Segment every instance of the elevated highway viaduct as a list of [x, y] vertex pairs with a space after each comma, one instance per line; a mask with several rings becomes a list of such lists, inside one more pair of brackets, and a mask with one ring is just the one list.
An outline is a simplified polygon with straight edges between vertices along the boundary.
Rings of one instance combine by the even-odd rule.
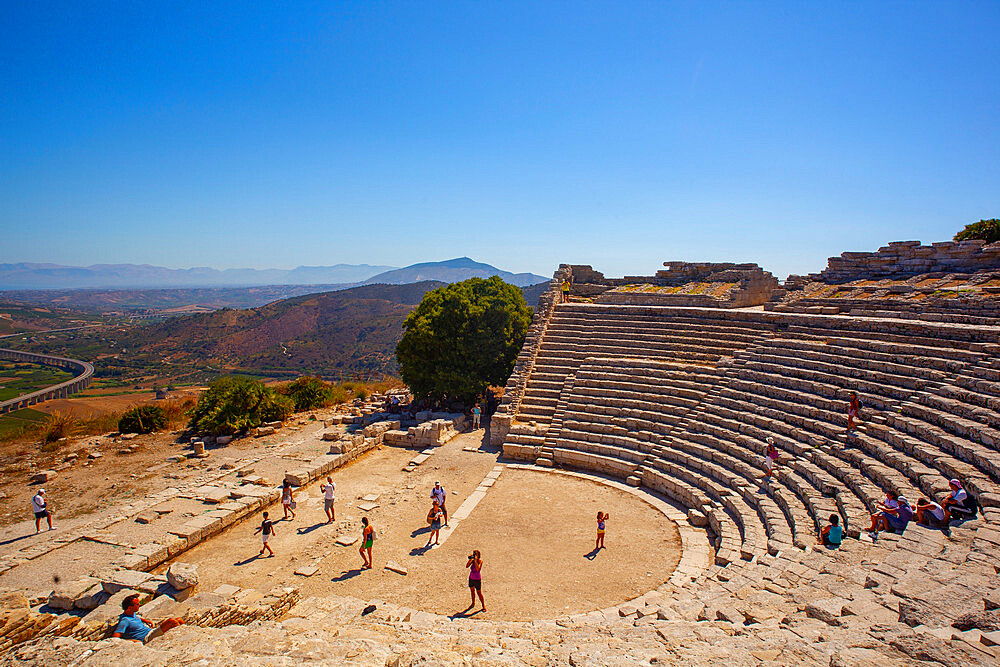
[[89, 362], [61, 357], [9, 349], [0, 348], [0, 360], [19, 362], [26, 362], [57, 367], [74, 373], [74, 377], [70, 380], [4, 401], [0, 403], [0, 415], [25, 408], [44, 401], [56, 398], [65, 398], [71, 394], [84, 390], [90, 383], [93, 377], [95, 367]]

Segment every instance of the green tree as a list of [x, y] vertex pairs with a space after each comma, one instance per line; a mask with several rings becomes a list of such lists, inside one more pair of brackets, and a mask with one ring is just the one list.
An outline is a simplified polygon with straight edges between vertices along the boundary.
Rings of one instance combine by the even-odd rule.
[[284, 420], [294, 409], [293, 400], [279, 394], [258, 380], [241, 376], [225, 376], [214, 381], [199, 398], [191, 413], [190, 427], [199, 432], [215, 435], [230, 434], [248, 430], [270, 421]]
[[293, 401], [296, 411], [303, 411], [330, 405], [333, 401], [333, 390], [330, 384], [317, 377], [303, 376], [281, 388], [281, 393], [287, 396]]
[[981, 239], [989, 243], [1000, 241], [1000, 219], [992, 218], [994, 219], [982, 220], [966, 225], [964, 229], [955, 235], [954, 241], [960, 241], [972, 239]]
[[520, 289], [495, 276], [488, 279], [474, 278], [442, 287], [427, 293], [419, 305], [404, 321], [404, 334], [396, 349], [401, 375], [416, 397], [433, 400], [457, 400], [470, 403], [483, 394], [490, 385], [503, 385], [511, 372], [531, 321], [532, 310], [527, 305]]
[[161, 430], [167, 427], [167, 420], [165, 412], [162, 407], [155, 405], [140, 405], [132, 408], [123, 413], [118, 423], [119, 433], [139, 433], [143, 434]]

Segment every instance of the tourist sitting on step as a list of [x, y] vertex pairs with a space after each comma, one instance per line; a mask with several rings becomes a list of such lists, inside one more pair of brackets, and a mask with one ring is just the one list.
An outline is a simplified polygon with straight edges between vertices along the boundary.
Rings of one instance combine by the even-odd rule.
[[948, 522], [954, 519], [960, 520], [973, 519], [976, 517], [977, 509], [975, 502], [963, 487], [961, 481], [957, 479], [953, 479], [949, 482], [951, 489], [948, 495], [944, 500], [943, 504]]
[[840, 524], [840, 516], [835, 513], [830, 515], [828, 525], [821, 527], [819, 540], [822, 545], [836, 548], [840, 546], [843, 536], [843, 530]]
[[873, 540], [877, 539], [878, 530], [885, 530], [891, 532], [902, 533], [915, 515], [913, 508], [904, 496], [893, 499], [887, 493], [887, 499], [881, 504], [878, 512], [872, 515], [872, 523], [869, 533]]
[[917, 522], [932, 528], [943, 528], [947, 527], [946, 514], [946, 510], [938, 503], [932, 500], [928, 500], [924, 498], [919, 498], [915, 507]]
[[138, 616], [140, 594], [127, 596], [122, 602], [123, 611], [115, 628], [112, 637], [137, 641], [145, 643], [184, 623], [182, 618], [170, 618], [162, 622], [155, 630], [149, 621]]

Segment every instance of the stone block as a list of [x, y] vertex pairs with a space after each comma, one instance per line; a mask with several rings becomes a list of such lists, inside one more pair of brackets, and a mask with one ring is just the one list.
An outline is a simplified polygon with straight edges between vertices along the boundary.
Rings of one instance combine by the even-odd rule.
[[216, 504], [226, 501], [230, 498], [230, 490], [223, 488], [211, 486], [203, 486], [195, 490], [195, 494], [202, 502]]
[[147, 543], [134, 548], [134, 552], [143, 556], [147, 559], [148, 567], [153, 568], [167, 560], [169, 556], [169, 551], [166, 545], [155, 543]]
[[407, 575], [407, 569], [394, 561], [389, 561], [385, 564], [384, 569], [403, 575]]
[[127, 570], [116, 570], [103, 577], [101, 583], [104, 591], [113, 596], [121, 590], [128, 589], [139, 591], [141, 586], [153, 576], [143, 571]]
[[62, 583], [50, 593], [48, 601], [49, 606], [54, 608], [68, 611], [74, 609], [78, 600], [103, 590], [100, 580], [93, 577], [84, 577], [70, 582]]
[[285, 473], [284, 480], [289, 482], [294, 486], [305, 486], [309, 481], [309, 474], [307, 470], [303, 469], [299, 469]]
[[814, 601], [806, 605], [805, 610], [807, 616], [811, 617], [833, 626], [839, 626], [841, 623], [840, 618], [842, 615], [844, 605], [848, 600], [837, 597]]
[[179, 562], [174, 562], [169, 567], [167, 573], [167, 582], [173, 587], [178, 590], [182, 590], [196, 586], [199, 580], [197, 569], [197, 565]]
[[144, 524], [148, 524], [150, 523], [159, 517], [158, 513], [152, 510], [148, 510], [137, 515], [133, 520], [137, 523]]
[[113, 564], [128, 570], [144, 570], [148, 569], [148, 558], [133, 551], [119, 556], [113, 560]]

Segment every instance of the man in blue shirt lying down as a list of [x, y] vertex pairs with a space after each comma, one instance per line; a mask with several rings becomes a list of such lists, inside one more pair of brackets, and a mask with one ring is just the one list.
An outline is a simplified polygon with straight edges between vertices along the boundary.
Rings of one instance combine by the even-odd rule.
[[138, 613], [140, 606], [138, 593], [127, 597], [122, 603], [123, 613], [111, 637], [128, 639], [145, 643], [163, 634], [167, 631], [182, 624], [184, 620], [177, 618], [172, 618], [165, 620], [155, 630], [148, 621], [139, 617]]

